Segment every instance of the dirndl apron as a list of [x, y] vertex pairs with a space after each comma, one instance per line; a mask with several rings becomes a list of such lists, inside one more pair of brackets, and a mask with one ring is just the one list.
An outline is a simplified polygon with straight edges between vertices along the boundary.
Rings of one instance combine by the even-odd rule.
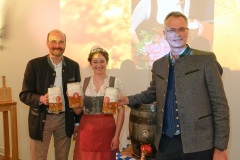
[[[111, 142], [113, 138], [115, 133], [116, 127], [115, 121], [113, 115], [100, 113], [98, 112], [102, 109], [95, 108], [98, 104], [102, 105], [103, 97], [85, 97], [84, 100], [85, 107], [83, 116], [82, 117], [79, 126], [75, 144], [74, 155], [74, 160], [115, 160], [116, 158], [116, 153], [119, 149], [111, 151]], [[95, 99], [93, 98], [97, 98], [97, 100]]]

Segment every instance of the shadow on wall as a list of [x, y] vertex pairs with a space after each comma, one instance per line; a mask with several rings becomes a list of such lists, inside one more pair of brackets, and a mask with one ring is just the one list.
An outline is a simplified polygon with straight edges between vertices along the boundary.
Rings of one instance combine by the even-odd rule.
[[230, 110], [230, 138], [228, 146], [229, 146], [228, 153], [229, 151], [229, 159], [240, 159], [240, 154], [236, 155], [236, 151], [239, 147], [240, 148], [239, 140], [235, 140], [239, 138], [240, 131], [237, 126], [239, 125], [239, 117], [240, 109], [238, 103], [239, 105], [240, 91], [240, 87], [239, 83], [240, 79], [240, 71], [238, 70], [234, 71], [224, 67], [223, 70], [223, 75], [222, 77], [226, 95], [227, 97]]
[[212, 48], [208, 40], [209, 39], [204, 38], [206, 37], [199, 36], [197, 37], [196, 37], [191, 41], [190, 46], [195, 49], [208, 51], [212, 51]]

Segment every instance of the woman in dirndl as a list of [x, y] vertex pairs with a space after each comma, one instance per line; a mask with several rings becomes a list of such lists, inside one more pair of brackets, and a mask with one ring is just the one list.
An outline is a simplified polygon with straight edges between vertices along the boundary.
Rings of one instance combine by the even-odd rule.
[[78, 129], [75, 145], [74, 152], [74, 160], [116, 160], [116, 154], [119, 150], [119, 138], [121, 130], [123, 125], [124, 119], [124, 113], [125, 111], [124, 106], [117, 106], [117, 110], [115, 115], [110, 113], [107, 114], [103, 112], [103, 102], [105, 101], [104, 97], [106, 88], [111, 87], [115, 87], [118, 91], [118, 95], [124, 95], [124, 88], [122, 83], [120, 79], [116, 77], [109, 76], [106, 72], [106, 68], [109, 60], [109, 56], [107, 52], [103, 49], [98, 46], [94, 46], [89, 53], [88, 60], [92, 68], [94, 75], [86, 78], [85, 78], [82, 84], [84, 106], [79, 108], [75, 108], [74, 112], [78, 114], [83, 113]]

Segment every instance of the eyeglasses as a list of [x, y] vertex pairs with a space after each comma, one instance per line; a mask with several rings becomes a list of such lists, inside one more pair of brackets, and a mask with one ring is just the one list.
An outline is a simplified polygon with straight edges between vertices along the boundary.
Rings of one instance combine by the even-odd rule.
[[90, 53], [100, 52], [104, 52], [107, 53], [104, 49], [100, 48], [97, 48], [93, 49]]
[[170, 28], [172, 29], [166, 29], [166, 31], [169, 35], [173, 35], [177, 33], [181, 33], [180, 34], [184, 33], [190, 29], [188, 28], [184, 28], [182, 27], [178, 29]]

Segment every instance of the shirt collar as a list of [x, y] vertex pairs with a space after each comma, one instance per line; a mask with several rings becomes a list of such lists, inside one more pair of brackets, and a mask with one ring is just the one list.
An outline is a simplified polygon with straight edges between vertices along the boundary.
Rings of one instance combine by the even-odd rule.
[[59, 64], [55, 64], [51, 58], [50, 56], [50, 60], [52, 64], [54, 67], [54, 68], [58, 68], [58, 67], [62, 66], [63, 62], [62, 59]]
[[[47, 55], [48, 64], [50, 65], [52, 69], [55, 69], [55, 65], [56, 66], [53, 62], [49, 55]], [[66, 64], [64, 56], [63, 56], [61, 61], [58, 65], [61, 63], [61, 66], [66, 66]]]
[[171, 51], [170, 54], [170, 61], [171, 63], [175, 63], [176, 59], [180, 58], [186, 55], [188, 52], [190, 48], [188, 44], [187, 44], [183, 51], [178, 55], [177, 56], [176, 58], [173, 57]]

